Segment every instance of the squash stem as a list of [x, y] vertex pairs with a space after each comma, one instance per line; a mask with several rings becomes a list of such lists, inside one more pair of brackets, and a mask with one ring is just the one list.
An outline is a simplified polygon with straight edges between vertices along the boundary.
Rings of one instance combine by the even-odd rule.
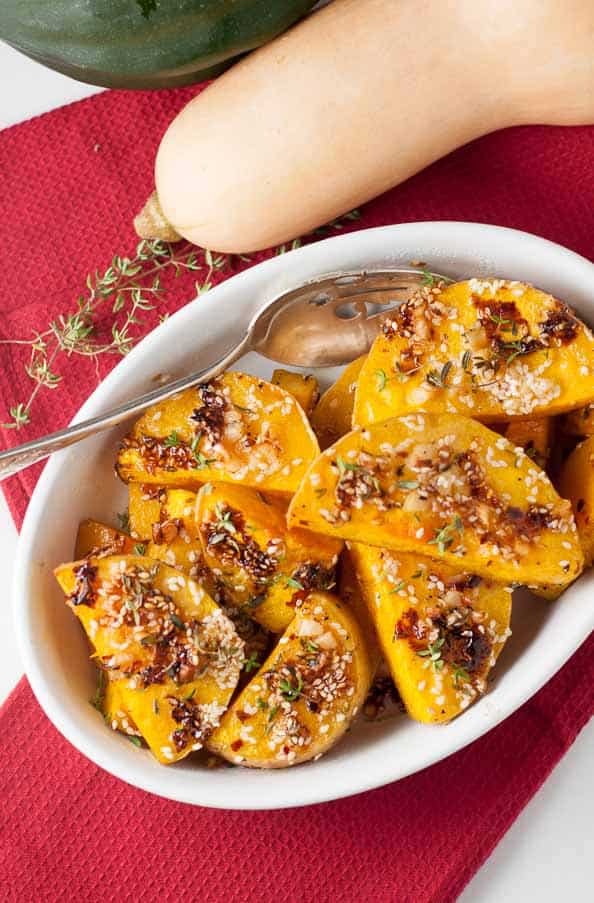
[[134, 225], [136, 233], [140, 238], [149, 240], [158, 239], [163, 241], [172, 242], [180, 241], [182, 237], [180, 235], [166, 218], [162, 210], [156, 191], [149, 196], [145, 205], [134, 219]]

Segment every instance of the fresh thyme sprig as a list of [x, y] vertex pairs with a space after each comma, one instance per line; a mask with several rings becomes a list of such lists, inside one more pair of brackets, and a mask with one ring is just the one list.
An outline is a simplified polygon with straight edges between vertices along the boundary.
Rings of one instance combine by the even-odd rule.
[[445, 637], [440, 637], [432, 643], [429, 643], [426, 649], [417, 652], [417, 656], [428, 658], [434, 670], [437, 671], [441, 670], [444, 666], [444, 662], [441, 651], [445, 641]]
[[[107, 355], [125, 356], [152, 328], [167, 319], [168, 313], [158, 313], [157, 308], [165, 294], [164, 277], [171, 275], [177, 277], [185, 273], [196, 274], [193, 289], [199, 296], [212, 288], [216, 273], [233, 271], [235, 262], [251, 263], [254, 259], [247, 255], [217, 254], [186, 242], [170, 243], [157, 240], [141, 240], [132, 257], [115, 256], [103, 274], [97, 270], [87, 276], [85, 292], [78, 297], [71, 311], [57, 316], [43, 331], [33, 331], [31, 337], [0, 340], [0, 345], [21, 346], [29, 350], [29, 357], [23, 368], [33, 385], [28, 398], [17, 402], [9, 408], [9, 421], [0, 424], [1, 429], [21, 429], [31, 423], [34, 404], [41, 389], [56, 390], [63, 382], [66, 375], [59, 366], [73, 356], [88, 358], [94, 363], [99, 382], [99, 357]], [[360, 219], [360, 211], [353, 211], [314, 232], [310, 238], [341, 230], [350, 222]], [[272, 249], [271, 253], [278, 255], [301, 246], [302, 240], [297, 238], [291, 243]], [[197, 454], [197, 468], [205, 467], [210, 462]], [[141, 7], [152, 8], [154, 0], [139, 0]]]
[[453, 365], [451, 361], [447, 361], [443, 366], [440, 371], [433, 369], [428, 372], [425, 378], [427, 383], [437, 388], [448, 388], [448, 377]]
[[429, 540], [429, 544], [433, 544], [437, 545], [439, 553], [443, 555], [448, 548], [453, 544], [457, 535], [460, 541], [464, 532], [464, 526], [461, 518], [456, 514], [452, 522], [437, 531], [433, 539]]
[[[229, 258], [203, 251], [185, 242], [179, 245], [158, 241], [143, 240], [137, 246], [132, 258], [115, 256], [104, 272], [95, 271], [87, 276], [85, 293], [79, 296], [72, 311], [59, 315], [42, 331], [35, 331], [30, 339], [3, 339], [0, 344], [29, 347], [29, 358], [23, 367], [34, 385], [29, 397], [10, 408], [10, 421], [0, 425], [6, 429], [19, 429], [30, 423], [33, 404], [41, 389], [55, 390], [62, 382], [63, 376], [56, 368], [60, 361], [75, 355], [91, 359], [97, 368], [100, 355], [126, 355], [147, 330], [146, 314], [155, 309], [164, 291], [161, 278], [170, 272], [177, 276], [184, 272], [198, 273], [205, 270], [207, 276], [195, 286], [199, 294], [210, 281], [214, 272], [229, 267]], [[110, 313], [111, 324], [105, 332], [105, 311]]]

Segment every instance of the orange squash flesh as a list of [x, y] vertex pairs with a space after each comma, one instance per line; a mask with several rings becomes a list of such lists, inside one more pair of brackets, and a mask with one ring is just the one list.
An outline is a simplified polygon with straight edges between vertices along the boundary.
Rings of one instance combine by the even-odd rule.
[[350, 363], [344, 370], [336, 382], [324, 393], [315, 407], [311, 416], [311, 423], [322, 449], [329, 447], [339, 438], [351, 430], [356, 387], [359, 374], [368, 355], [363, 355]]
[[372, 678], [369, 659], [362, 634], [353, 615], [337, 598], [324, 593], [313, 593], [304, 601], [279, 642], [262, 667], [235, 700], [207, 742], [210, 750], [235, 763], [250, 767], [280, 768], [306, 761], [324, 753], [344, 734], [366, 697]]
[[80, 559], [90, 556], [121, 554], [134, 554], [136, 542], [131, 536], [114, 528], [92, 519], [85, 519], [79, 523], [75, 547], [75, 558]]
[[581, 572], [584, 563], [569, 503], [559, 497], [545, 473], [508, 441], [474, 420], [451, 414], [418, 415], [392, 419], [348, 434], [320, 455], [311, 467], [291, 503], [288, 516], [290, 527], [300, 527], [351, 541], [438, 558], [451, 566], [504, 583], [565, 586]]
[[526, 453], [539, 467], [546, 469], [550, 459], [554, 436], [554, 417], [544, 417], [530, 420], [514, 421], [508, 424], [503, 434], [512, 445], [523, 448]]
[[[145, 557], [120, 555], [63, 564], [55, 572], [69, 605], [82, 624], [93, 648], [93, 658], [117, 685], [118, 705], [142, 735], [157, 759], [165, 765], [177, 761], [203, 745], [208, 734], [217, 724], [238, 682], [244, 659], [244, 646], [232, 623], [197, 583], [168, 566]], [[122, 716], [115, 716], [118, 726]]]
[[418, 556], [354, 544], [350, 545], [350, 554], [390, 672], [408, 713], [416, 720], [428, 723], [446, 722], [458, 715], [485, 692], [487, 677], [510, 633], [511, 589], [462, 573], [443, 563]]
[[276, 369], [273, 371], [271, 383], [279, 386], [293, 396], [305, 413], [309, 419], [320, 395], [318, 380], [311, 374], [303, 374], [282, 369]]
[[524, 283], [473, 279], [455, 284], [424, 287], [396, 311], [374, 343], [358, 379], [353, 422], [362, 426], [414, 412], [455, 412], [487, 422], [548, 416], [584, 406], [594, 399], [593, 334], [564, 303]]
[[295, 491], [307, 467], [319, 452], [319, 446], [303, 410], [291, 395], [278, 386], [244, 373], [228, 372], [206, 385], [182, 393], [149, 409], [136, 423], [120, 449], [116, 464], [117, 472], [125, 482], [136, 482], [197, 490], [206, 482], [226, 482], [251, 486], [263, 491], [289, 495]]
[[196, 528], [202, 544], [203, 561], [222, 586], [226, 599], [273, 633], [281, 633], [295, 616], [295, 607], [309, 591], [333, 588], [335, 582], [335, 567], [343, 544], [338, 540], [313, 534], [301, 529], [288, 530], [286, 522], [286, 504], [280, 500], [268, 499], [252, 489], [220, 483], [205, 487], [199, 492], [196, 510]]
[[584, 552], [587, 566], [591, 566], [594, 559], [594, 436], [591, 436], [578, 445], [567, 459], [560, 474], [559, 483], [559, 490], [563, 496], [571, 501], [576, 521], [579, 538]]

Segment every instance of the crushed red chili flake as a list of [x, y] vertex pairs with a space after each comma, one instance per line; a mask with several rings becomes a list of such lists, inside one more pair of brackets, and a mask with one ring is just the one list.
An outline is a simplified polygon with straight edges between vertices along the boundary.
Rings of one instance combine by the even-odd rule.
[[217, 557], [224, 564], [236, 566], [247, 572], [256, 584], [265, 584], [278, 568], [278, 559], [267, 550], [263, 550], [247, 531], [245, 519], [240, 511], [225, 505], [218, 505], [215, 512], [216, 519], [205, 522], [200, 526], [210, 554]]
[[557, 301], [554, 309], [548, 312], [547, 317], [540, 325], [541, 333], [556, 340], [562, 344], [566, 344], [574, 340], [579, 327], [579, 322], [571, 312], [567, 306]]
[[180, 469], [196, 469], [197, 461], [194, 452], [189, 445], [182, 443], [175, 445], [165, 445], [163, 438], [143, 435], [139, 438], [128, 436], [123, 439], [120, 447], [137, 450], [148, 473], [153, 473], [158, 469], [169, 471]]
[[198, 387], [197, 393], [202, 406], [195, 409], [189, 418], [195, 423], [197, 432], [206, 437], [212, 446], [221, 441], [225, 426], [225, 413], [228, 407], [228, 403], [224, 395], [217, 391], [214, 383], [207, 383]]
[[302, 590], [308, 591], [317, 590], [328, 590], [334, 587], [336, 574], [335, 568], [328, 568], [320, 563], [306, 562], [298, 567], [292, 575], [292, 579], [301, 585]]
[[167, 697], [171, 707], [171, 715], [174, 721], [181, 726], [172, 733], [172, 740], [178, 752], [183, 750], [190, 744], [201, 747], [216, 725], [209, 722], [204, 713], [202, 707], [190, 700], [182, 700], [176, 697]]
[[68, 597], [69, 602], [74, 606], [85, 604], [89, 606], [93, 606], [96, 600], [96, 596], [93, 584], [97, 574], [97, 568], [91, 565], [85, 560], [79, 567], [74, 569], [74, 573], [76, 578], [75, 587], [73, 591]]
[[372, 469], [359, 465], [350, 464], [342, 472], [335, 489], [335, 495], [340, 507], [344, 510], [353, 507], [358, 507], [361, 502], [373, 498], [381, 498], [383, 494], [378, 478]]

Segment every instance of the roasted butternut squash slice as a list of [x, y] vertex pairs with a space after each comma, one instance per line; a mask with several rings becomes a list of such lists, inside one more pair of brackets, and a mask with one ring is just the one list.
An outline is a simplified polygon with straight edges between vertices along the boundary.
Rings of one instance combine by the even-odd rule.
[[103, 714], [105, 722], [113, 730], [123, 733], [129, 737], [134, 738], [139, 742], [142, 736], [126, 707], [123, 690], [126, 686], [126, 681], [122, 679], [118, 680], [105, 680], [105, 672], [99, 671], [100, 675], [104, 678], [105, 682], [100, 703], [97, 707]]
[[244, 645], [230, 620], [196, 582], [170, 567], [147, 557], [118, 555], [104, 558], [93, 558], [62, 565], [55, 572], [69, 605], [82, 624], [94, 650], [93, 658], [111, 679], [124, 682], [119, 688], [123, 711], [128, 714], [159, 761], [166, 763], [176, 761], [201, 746], [225, 709], [237, 684], [244, 661]]
[[594, 404], [591, 404], [571, 412], [563, 420], [563, 431], [569, 435], [585, 437], [594, 435]]
[[542, 468], [546, 469], [550, 458], [554, 434], [554, 420], [551, 416], [527, 420], [516, 420], [508, 424], [503, 434], [512, 445], [522, 448], [531, 459]]
[[293, 396], [300, 405], [309, 418], [320, 396], [318, 380], [311, 374], [303, 374], [282, 369], [274, 369], [272, 377], [272, 384], [277, 385]]
[[335, 585], [335, 569], [342, 542], [313, 534], [301, 529], [289, 530], [286, 523], [286, 505], [280, 500], [267, 499], [255, 490], [221, 483], [203, 487], [198, 496], [196, 521], [205, 563], [222, 586], [227, 599], [273, 633], [281, 633], [295, 616], [295, 607], [310, 591], [330, 589]]
[[146, 555], [171, 565], [195, 579], [217, 603], [233, 622], [238, 634], [245, 644], [246, 662], [261, 661], [269, 646], [268, 634], [244, 612], [240, 611], [229, 596], [222, 580], [209, 569], [204, 559], [195, 516], [197, 494], [191, 491], [131, 483], [129, 487], [129, 517], [132, 533], [137, 537], [154, 537], [136, 544], [136, 552], [142, 549]]
[[374, 621], [385, 658], [401, 698], [410, 716], [416, 720], [428, 723], [446, 722], [458, 715], [485, 692], [487, 677], [510, 633], [511, 589], [460, 571], [441, 562], [414, 555], [354, 544], [349, 549], [369, 612]]
[[549, 416], [581, 407], [594, 399], [594, 347], [592, 333], [563, 302], [526, 284], [498, 279], [486, 280], [473, 279], [458, 284], [425, 286], [395, 312], [374, 344], [359, 376], [355, 400], [354, 424], [366, 425], [414, 411], [457, 412], [486, 422]]
[[559, 497], [545, 473], [521, 451], [477, 421], [453, 414], [417, 414], [393, 419], [348, 434], [320, 455], [310, 468], [291, 503], [288, 515], [289, 525], [353, 541], [442, 559], [448, 565], [504, 583], [567, 585], [581, 572], [583, 561], [570, 504]]
[[367, 357], [363, 355], [350, 363], [343, 371], [339, 378], [322, 396], [314, 409], [311, 418], [311, 423], [322, 449], [327, 448], [339, 438], [351, 430], [356, 387], [359, 374]]
[[306, 599], [272, 653], [252, 680], [235, 700], [207, 742], [208, 748], [234, 763], [252, 767], [284, 767], [304, 762], [325, 752], [344, 734], [365, 698], [371, 682], [370, 663], [362, 634], [354, 617], [338, 599], [325, 593], [313, 593]]
[[349, 549], [350, 543], [340, 559], [338, 587], [340, 600], [352, 610], [363, 634], [370, 661], [371, 672], [375, 675], [382, 659], [382, 652], [380, 647], [374, 622], [370, 614], [363, 596], [360, 584]]
[[559, 480], [559, 490], [563, 497], [570, 500], [575, 517], [579, 537], [583, 550], [587, 566], [591, 566], [594, 560], [594, 436], [586, 439], [576, 447], [566, 460], [561, 472]]
[[190, 490], [174, 489], [146, 484], [131, 484], [129, 488], [129, 518], [131, 533], [138, 540], [137, 545], [145, 550], [144, 554], [178, 568], [199, 581], [216, 601], [224, 601], [217, 597], [217, 585], [205, 565], [195, 520], [196, 493]]
[[79, 525], [75, 548], [75, 559], [81, 559], [87, 557], [102, 557], [115, 554], [135, 554], [136, 541], [130, 536], [114, 528], [92, 519], [84, 519]]
[[307, 467], [319, 451], [318, 444], [303, 410], [291, 395], [279, 387], [251, 375], [229, 371], [208, 384], [182, 393], [149, 409], [137, 422], [123, 442], [117, 458], [116, 469], [123, 481], [195, 489], [210, 481], [221, 481], [252, 486], [267, 492], [291, 495], [297, 487]]

